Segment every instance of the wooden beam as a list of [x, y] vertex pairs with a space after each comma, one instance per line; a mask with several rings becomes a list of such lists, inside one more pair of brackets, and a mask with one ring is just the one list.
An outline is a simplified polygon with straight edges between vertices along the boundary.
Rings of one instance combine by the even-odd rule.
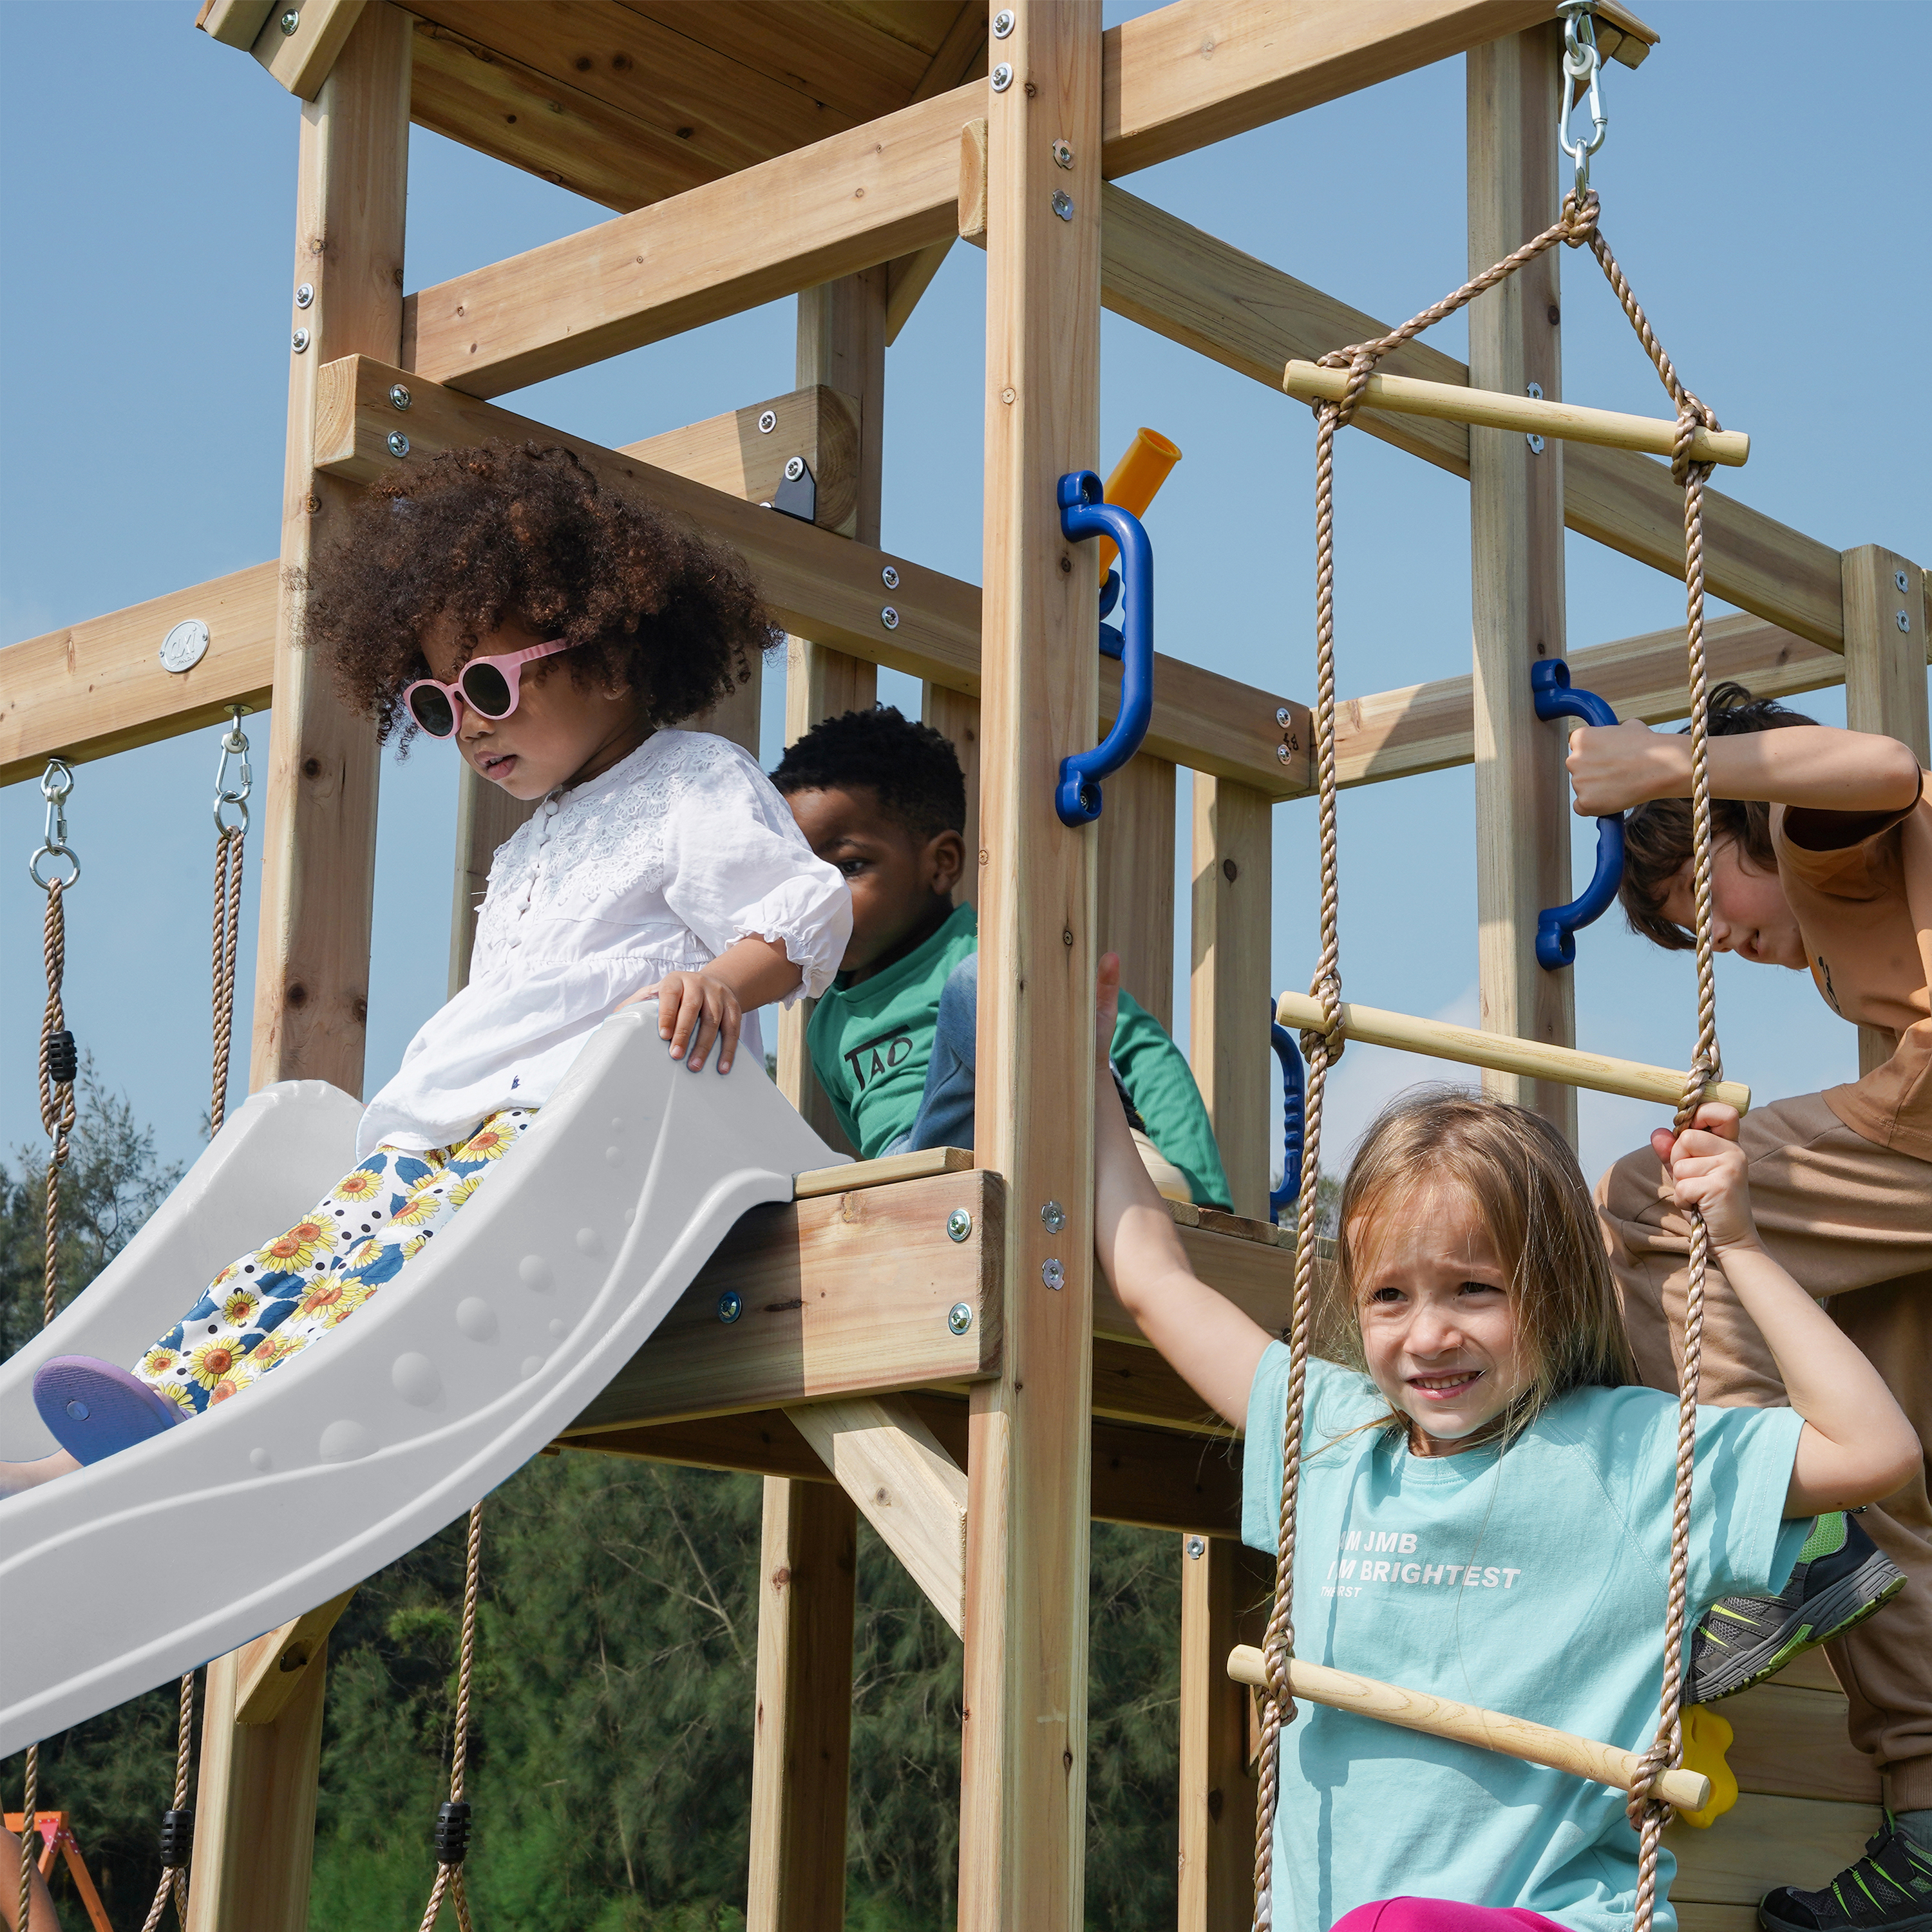
[[[1183, 1222], [1178, 1228], [1184, 1251], [1198, 1276], [1231, 1300], [1270, 1333], [1280, 1333], [1287, 1325], [1292, 1304], [1293, 1258], [1292, 1238], [1274, 1242], [1247, 1238]], [[1148, 1348], [1136, 1323], [1102, 1282], [1096, 1286], [1094, 1323], [1096, 1337]], [[1244, 1226], [1274, 1235], [1277, 1231], [1251, 1221]], [[1120, 1403], [1114, 1403], [1114, 1410], [1126, 1413]]]
[[1711, 1828], [1702, 1830], [1678, 1822], [1666, 1828], [1664, 1840], [1678, 1862], [1672, 1897], [1706, 1906], [1730, 1904], [1755, 1907], [1766, 1892], [1768, 1876], [1786, 1874], [1827, 1874], [1841, 1871], [1859, 1859], [1866, 1840], [1882, 1826], [1882, 1814], [1876, 1805], [1824, 1802], [1748, 1792]]
[[1122, 961], [1122, 986], [1171, 1034], [1173, 1023], [1176, 786], [1174, 764], [1142, 752], [1106, 782], [1096, 853], [1096, 942], [1100, 950], [1117, 952]]
[[[1478, 969], [1484, 1029], [1565, 1048], [1575, 1044], [1574, 973], [1545, 970], [1534, 952], [1540, 910], [1570, 902], [1570, 818], [1564, 730], [1537, 719], [1529, 679], [1534, 663], [1564, 654], [1564, 480], [1568, 448], [1497, 428], [1469, 430]], [[1562, 30], [1548, 22], [1471, 50], [1466, 59], [1469, 272], [1473, 278], [1556, 220], [1561, 202], [1555, 122], [1562, 61]], [[1473, 302], [1469, 309], [1470, 381], [1483, 390], [1561, 398], [1558, 248], [1552, 248]], [[1576, 1144], [1575, 1088], [1490, 1068], [1483, 1080], [1488, 1095], [1538, 1112]]]
[[972, 1171], [975, 1162], [970, 1150], [950, 1148], [936, 1148], [908, 1151], [844, 1165], [801, 1172], [794, 1178], [794, 1199], [803, 1199], [934, 1176]]
[[270, 0], [204, 0], [196, 20], [196, 26], [219, 43], [245, 52], [252, 48], [268, 16]]
[[[252, 48], [254, 57], [287, 92], [306, 101], [316, 99], [363, 10], [367, 0], [277, 0], [269, 8]], [[284, 23], [293, 20], [292, 30]]]
[[[1003, 1351], [1000, 1280], [1006, 1190], [998, 1175], [975, 1171], [754, 1210], [740, 1221], [651, 1339], [571, 1426], [570, 1436], [646, 1423], [974, 1380], [995, 1373]], [[947, 1224], [956, 1210], [970, 1216], [968, 1236], [953, 1239]], [[950, 1311], [963, 1303], [971, 1316], [964, 1331], [954, 1330]]]
[[964, 782], [966, 808], [963, 837], [967, 856], [966, 868], [953, 893], [956, 903], [980, 904], [982, 872], [988, 857], [982, 844], [980, 809], [980, 708], [978, 699], [928, 680], [922, 686], [921, 720], [940, 734], [952, 746], [960, 764]]
[[354, 1596], [352, 1588], [253, 1642], [239, 1653], [234, 1723], [248, 1726], [273, 1724], [293, 1699], [302, 1674], [323, 1656], [327, 1637]]
[[[1345, 304], [1110, 184], [1104, 190], [1103, 298], [1108, 308], [1258, 382], [1277, 394], [1284, 364], [1387, 333], [1390, 325]], [[1842, 592], [1836, 551], [1718, 492], [1705, 493], [1706, 568], [1711, 593], [1830, 649], [1842, 648]], [[1577, 446], [1566, 453], [1563, 506], [1566, 526], [1675, 577], [1683, 575], [1682, 500], [1664, 464], [1638, 454]], [[1469, 429], [1462, 424], [1371, 411], [1357, 418], [1355, 428], [1462, 477], [1469, 476]], [[1469, 371], [1460, 362], [1422, 344], [1411, 344], [1384, 361], [1383, 371], [1437, 382], [1467, 384]]]

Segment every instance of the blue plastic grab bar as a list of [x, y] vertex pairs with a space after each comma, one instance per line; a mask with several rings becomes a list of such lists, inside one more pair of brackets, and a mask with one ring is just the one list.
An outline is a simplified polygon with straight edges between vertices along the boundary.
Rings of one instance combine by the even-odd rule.
[[1102, 803], [1100, 781], [1122, 767], [1138, 751], [1150, 722], [1153, 692], [1153, 626], [1154, 566], [1150, 544], [1140, 520], [1124, 508], [1102, 502], [1102, 484], [1096, 473], [1088, 471], [1063, 475], [1057, 488], [1063, 534], [1075, 542], [1104, 534], [1112, 537], [1120, 550], [1126, 609], [1121, 632], [1102, 626], [1100, 649], [1123, 660], [1121, 701], [1114, 722], [1102, 743], [1093, 751], [1066, 757], [1061, 764], [1054, 804], [1060, 821], [1070, 826], [1092, 822], [1100, 815]]
[[1300, 1191], [1305, 1115], [1305, 1079], [1304, 1064], [1294, 1034], [1276, 1022], [1272, 1000], [1270, 1009], [1272, 1045], [1282, 1069], [1283, 1096], [1283, 1173], [1281, 1184], [1270, 1195], [1270, 1221], [1279, 1225], [1282, 1210], [1294, 1204]]
[[[1570, 904], [1543, 910], [1539, 915], [1535, 949], [1538, 964], [1546, 970], [1553, 970], [1574, 964], [1576, 955], [1574, 933], [1600, 917], [1616, 896], [1625, 860], [1623, 824], [1620, 814], [1598, 818], [1598, 840], [1594, 872], [1585, 892]], [[1562, 658], [1539, 661], [1532, 667], [1532, 683], [1536, 716], [1545, 722], [1565, 716], [1576, 717], [1592, 725], [1613, 725], [1618, 722], [1612, 706], [1597, 695], [1571, 686], [1568, 667]]]

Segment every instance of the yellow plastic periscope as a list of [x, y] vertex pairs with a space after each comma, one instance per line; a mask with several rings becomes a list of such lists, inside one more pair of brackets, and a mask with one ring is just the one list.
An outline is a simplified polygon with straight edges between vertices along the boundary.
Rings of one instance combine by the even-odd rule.
[[[1103, 500], [1127, 509], [1138, 518], [1143, 515], [1182, 453], [1171, 441], [1153, 430], [1143, 426], [1107, 478]], [[1102, 537], [1098, 543], [1098, 581], [1102, 585], [1118, 552], [1111, 538]]]
[[1703, 1774], [1711, 1782], [1710, 1802], [1699, 1810], [1680, 1810], [1677, 1815], [1690, 1825], [1706, 1829], [1737, 1802], [1739, 1786], [1724, 1755], [1735, 1738], [1732, 1727], [1727, 1720], [1705, 1706], [1687, 1707], [1683, 1714], [1682, 1768]]

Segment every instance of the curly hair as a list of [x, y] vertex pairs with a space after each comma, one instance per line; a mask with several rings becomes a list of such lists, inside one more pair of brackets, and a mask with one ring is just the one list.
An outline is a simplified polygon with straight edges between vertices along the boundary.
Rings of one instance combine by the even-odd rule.
[[946, 830], [964, 832], [966, 790], [962, 768], [952, 745], [932, 727], [908, 719], [894, 706], [879, 706], [826, 718], [788, 747], [772, 777], [775, 788], [784, 796], [808, 790], [869, 788], [875, 793], [884, 815], [922, 839]]
[[375, 721], [384, 740], [400, 726], [405, 744], [416, 731], [400, 701], [406, 686], [430, 674], [422, 644], [426, 628], [440, 618], [454, 624], [466, 658], [490, 632], [515, 618], [545, 638], [565, 638], [578, 647], [560, 660], [580, 686], [626, 685], [640, 695], [646, 724], [662, 728], [704, 712], [749, 678], [752, 657], [772, 646], [778, 634], [741, 557], [650, 502], [608, 493], [569, 448], [493, 442], [441, 453], [376, 481], [353, 506], [340, 536], [309, 567], [304, 638], [329, 661], [344, 700]]
[[[1663, 908], [1678, 878], [1693, 856], [1692, 809], [1689, 799], [1666, 798], [1644, 802], [1624, 814], [1625, 861], [1618, 894], [1631, 930], [1667, 950], [1694, 949], [1695, 936], [1667, 917]], [[1713, 737], [1815, 724], [1817, 721], [1770, 699], [1757, 699], [1742, 684], [1726, 681], [1712, 689], [1708, 701], [1708, 729]], [[1776, 871], [1768, 804], [1713, 798], [1710, 802], [1712, 845], [1731, 841], [1748, 866], [1761, 874]]]

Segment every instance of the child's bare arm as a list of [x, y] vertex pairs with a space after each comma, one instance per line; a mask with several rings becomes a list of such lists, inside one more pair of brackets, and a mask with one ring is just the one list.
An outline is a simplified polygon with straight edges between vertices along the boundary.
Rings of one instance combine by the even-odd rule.
[[1096, 1028], [1100, 1065], [1096, 1085], [1095, 1242], [1098, 1262], [1113, 1289], [1152, 1345], [1214, 1409], [1237, 1428], [1244, 1427], [1252, 1376], [1270, 1337], [1242, 1310], [1198, 1279], [1188, 1264], [1166, 1204], [1157, 1193], [1133, 1143], [1106, 1066], [1106, 1046], [1112, 1038], [1119, 988], [1119, 962], [1110, 953], [1101, 962]]
[[1745, 1157], [1737, 1142], [1738, 1117], [1734, 1109], [1712, 1104], [1700, 1108], [1693, 1127], [1676, 1138], [1661, 1130], [1652, 1138], [1660, 1156], [1668, 1161], [1679, 1206], [1702, 1210], [1716, 1260], [1771, 1349], [1793, 1407], [1804, 1420], [1786, 1501], [1786, 1515], [1807, 1516], [1876, 1502], [1901, 1488], [1919, 1466], [1922, 1453], [1916, 1433], [1873, 1364], [1826, 1312], [1762, 1248], [1750, 1213]]
[[[1709, 740], [1710, 788], [1716, 797], [1850, 813], [1892, 813], [1907, 809], [1918, 796], [1921, 770], [1909, 747], [1889, 737], [1821, 726], [1795, 726]], [[1579, 814], [1604, 816], [1651, 800], [1690, 796], [1691, 754], [1689, 737], [1632, 722], [1573, 730], [1568, 761]]]

